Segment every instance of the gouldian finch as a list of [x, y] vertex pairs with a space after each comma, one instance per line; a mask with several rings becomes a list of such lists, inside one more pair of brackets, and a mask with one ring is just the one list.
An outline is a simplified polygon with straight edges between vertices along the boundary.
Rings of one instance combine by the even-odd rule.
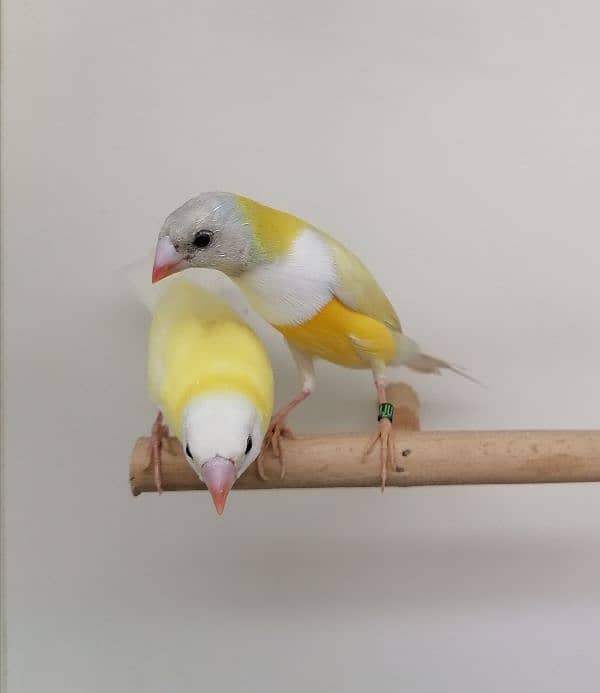
[[152, 275], [153, 282], [190, 267], [218, 269], [228, 275], [241, 289], [252, 307], [284, 336], [301, 376], [301, 387], [295, 397], [275, 414], [265, 441], [281, 455], [279, 436], [288, 433], [285, 424], [289, 413], [313, 392], [315, 386], [314, 359], [319, 358], [350, 368], [366, 368], [372, 371], [379, 403], [377, 431], [365, 451], [365, 457], [380, 439], [382, 489], [385, 485], [388, 463], [394, 459], [394, 440], [391, 427], [393, 408], [386, 398], [385, 367], [403, 365], [423, 373], [437, 373], [443, 368], [458, 371], [447, 362], [422, 353], [416, 343], [403, 334], [394, 308], [365, 265], [341, 243], [306, 221], [239, 195], [222, 192], [209, 192], [190, 199], [167, 217], [159, 234]]
[[208, 291], [181, 279], [171, 284], [154, 309], [149, 335], [148, 362], [148, 379], [150, 395], [159, 410], [151, 435], [151, 460], [154, 465], [157, 488], [161, 490], [160, 456], [163, 438], [170, 427], [180, 441], [188, 462], [208, 488], [218, 514], [223, 512], [227, 496], [235, 481], [258, 456], [270, 421], [273, 407], [273, 375], [269, 359], [259, 338], [226, 304]]

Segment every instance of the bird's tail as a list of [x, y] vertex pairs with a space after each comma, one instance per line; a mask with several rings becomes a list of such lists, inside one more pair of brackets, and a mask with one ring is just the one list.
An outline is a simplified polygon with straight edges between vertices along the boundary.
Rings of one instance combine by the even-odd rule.
[[133, 294], [149, 311], [153, 312], [158, 302], [173, 284], [184, 282], [203, 289], [227, 304], [242, 318], [246, 318], [249, 311], [248, 306], [237, 288], [227, 277], [215, 271], [207, 270], [190, 270], [167, 277], [154, 284], [151, 280], [154, 255], [153, 253], [118, 270], [117, 274], [126, 287], [128, 292]]
[[423, 353], [415, 342], [403, 334], [398, 333], [396, 339], [397, 345], [394, 360], [388, 365], [395, 366], [405, 366], [414, 371], [426, 374], [441, 374], [442, 370], [449, 370], [477, 384], [481, 384], [480, 382], [459, 368], [451, 364], [446, 361]]
[[152, 284], [151, 279], [151, 275], [153, 263], [153, 255], [149, 254], [143, 258], [117, 270], [117, 274], [122, 283], [124, 283], [128, 292], [133, 294], [148, 310], [152, 312], [160, 298], [164, 295], [167, 287], [167, 280], [156, 284]]

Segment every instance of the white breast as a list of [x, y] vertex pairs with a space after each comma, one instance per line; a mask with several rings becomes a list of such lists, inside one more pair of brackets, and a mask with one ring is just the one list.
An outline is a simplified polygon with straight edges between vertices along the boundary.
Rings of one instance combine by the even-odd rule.
[[306, 229], [298, 235], [286, 257], [267, 263], [248, 271], [241, 277], [235, 279], [254, 309], [269, 323], [278, 325], [303, 323], [312, 317], [331, 300], [336, 282], [336, 273], [333, 252], [321, 236], [312, 229]]

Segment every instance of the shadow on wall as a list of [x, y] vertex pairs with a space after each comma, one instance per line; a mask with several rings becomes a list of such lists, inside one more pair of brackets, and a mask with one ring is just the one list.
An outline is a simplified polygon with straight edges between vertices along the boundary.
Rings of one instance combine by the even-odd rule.
[[[310, 538], [296, 540], [256, 538], [245, 542], [243, 550], [228, 551], [217, 541], [195, 553], [176, 544], [161, 550], [160, 563], [176, 563], [181, 587], [177, 592], [161, 593], [157, 611], [165, 609], [165, 617], [172, 618], [174, 611], [187, 621], [232, 617], [251, 621], [269, 616], [278, 619], [311, 619], [323, 612], [362, 612], [364, 618], [391, 611], [404, 613], [444, 609], [518, 609], [544, 603], [560, 606], [578, 599], [598, 598], [600, 594], [600, 557], [591, 550], [593, 538], [549, 540], [526, 536], [514, 541], [417, 538], [359, 540]], [[142, 580], [137, 598], [152, 603], [151, 584]], [[201, 586], [203, 599], [195, 598]]]

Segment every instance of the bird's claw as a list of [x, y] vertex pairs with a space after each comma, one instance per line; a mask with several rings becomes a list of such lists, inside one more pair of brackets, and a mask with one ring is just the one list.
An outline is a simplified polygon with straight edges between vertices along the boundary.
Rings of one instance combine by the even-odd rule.
[[294, 439], [292, 431], [286, 426], [284, 421], [274, 421], [271, 425], [265, 437], [261, 451], [257, 460], [257, 471], [260, 478], [266, 482], [268, 478], [264, 469], [264, 457], [267, 450], [271, 448], [275, 456], [279, 459], [280, 465], [280, 480], [285, 477], [286, 468], [281, 445], [281, 437]]
[[384, 491], [387, 479], [388, 467], [394, 463], [395, 459], [395, 437], [390, 420], [383, 417], [379, 422], [377, 431], [369, 441], [363, 453], [362, 462], [365, 463], [369, 455], [379, 440], [380, 442], [381, 484], [381, 491]]
[[161, 471], [162, 461], [162, 450], [166, 440], [170, 453], [172, 451], [168, 427], [163, 424], [162, 414], [159, 412], [152, 427], [150, 441], [150, 450], [149, 461], [146, 470], [153, 466], [155, 486], [158, 493], [161, 494], [163, 490], [162, 485], [162, 475]]

